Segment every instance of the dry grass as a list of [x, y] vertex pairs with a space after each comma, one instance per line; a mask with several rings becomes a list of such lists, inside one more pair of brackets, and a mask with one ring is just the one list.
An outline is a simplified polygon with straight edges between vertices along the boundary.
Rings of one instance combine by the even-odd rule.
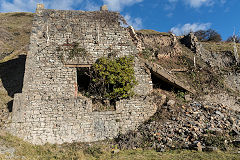
[[33, 17], [34, 13], [28, 13], [17, 12], [13, 13], [0, 13], [0, 66], [0, 70], [6, 70], [6, 75], [2, 75], [2, 71], [0, 74], [1, 79], [0, 84], [0, 109], [6, 108], [8, 101], [9, 103], [12, 99], [8, 94], [8, 93], [3, 85], [2, 80], [2, 78], [7, 76], [10, 74], [11, 70], [6, 69], [8, 68], [3, 68], [3, 63], [18, 57], [18, 55], [22, 54], [26, 54], [30, 39], [30, 35], [32, 24]]
[[15, 52], [14, 52], [11, 54], [7, 56], [0, 60], [0, 64], [8, 61], [16, 58], [20, 55], [26, 55], [27, 53], [27, 52], [23, 50], [19, 50]]
[[218, 159], [225, 160], [236, 160], [240, 158], [240, 155], [228, 153], [220, 152], [221, 151], [215, 152], [209, 152], [211, 153], [203, 152], [191, 151], [183, 150], [179, 150], [167, 152], [160, 153], [152, 150], [132, 150], [128, 151], [120, 152], [120, 154], [116, 155], [111, 157], [112, 160], [125, 160], [129, 159], [136, 160], [160, 160], [158, 159], [165, 160], [211, 160], [220, 160]]
[[[103, 146], [92, 145], [91, 147], [82, 148], [80, 144], [72, 144], [54, 145], [48, 144], [41, 146], [37, 145], [33, 145], [29, 143], [25, 142], [20, 139], [5, 133], [0, 133], [0, 144], [4, 142], [4, 146], [6, 146], [11, 149], [15, 150], [11, 159], [14, 160], [19, 160], [23, 159], [28, 160], [92, 160], [96, 159], [105, 160], [160, 160], [158, 159], [165, 160], [181, 160], [179, 159], [186, 160], [220, 160], [218, 159], [225, 160], [236, 160], [240, 159], [240, 155], [235, 153], [218, 151], [214, 152], [199, 152], [195, 151], [179, 150], [164, 152], [160, 153], [153, 150], [141, 150], [143, 149], [121, 151], [115, 154], [111, 153], [111, 150], [105, 150]], [[0, 159], [2, 160], [10, 156], [10, 154], [4, 153], [6, 154], [0, 154]]]
[[[233, 52], [234, 51], [233, 44], [232, 42], [202, 42], [203, 47], [208, 50], [214, 52], [218, 53], [219, 52], [224, 52], [229, 51]], [[239, 56], [240, 54], [240, 43], [237, 43], [237, 45]]]
[[164, 32], [160, 32], [153, 30], [147, 29], [144, 29], [136, 31], [136, 33], [144, 34], [145, 36], [145, 34], [148, 35], [167, 35], [165, 36], [170, 35], [170, 33]]
[[[27, 52], [28, 45], [30, 40], [30, 36], [32, 25], [33, 15], [35, 14], [31, 13], [16, 12], [14, 13], [0, 13], [0, 59], [4, 58], [5, 56], [10, 54], [12, 51], [16, 51], [12, 57], [12, 58], [16, 56], [17, 52], [21, 51], [22, 52]], [[4, 56], [3, 53], [7, 53]]]

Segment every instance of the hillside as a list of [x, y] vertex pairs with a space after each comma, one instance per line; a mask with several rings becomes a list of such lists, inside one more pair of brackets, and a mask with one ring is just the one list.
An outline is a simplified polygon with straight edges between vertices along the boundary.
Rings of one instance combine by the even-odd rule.
[[[240, 67], [235, 64], [235, 60], [233, 54], [233, 44], [224, 42], [199, 42], [189, 41], [190, 45], [182, 41], [183, 37], [178, 37], [168, 33], [164, 33], [151, 30], [141, 30], [135, 32], [138, 38], [136, 43], [141, 43], [142, 50], [138, 56], [146, 65], [151, 73], [154, 90], [152, 94], [150, 95], [158, 106], [158, 111], [151, 119], [140, 126], [137, 131], [132, 131], [124, 135], [120, 135], [113, 140], [90, 144], [79, 143], [58, 145], [35, 146], [4, 133], [0, 133], [0, 158], [5, 157], [16, 159], [24, 157], [28, 159], [129, 159], [133, 158], [140, 159], [178, 159], [182, 158], [186, 159], [190, 157], [198, 159], [235, 159], [239, 158], [240, 126]], [[0, 13], [0, 34], [0, 76], [1, 80], [0, 87], [0, 127], [5, 124], [10, 120], [13, 102], [14, 93], [21, 93], [25, 68], [25, 64], [28, 48], [33, 16], [33, 13]], [[195, 150], [214, 151], [210, 153], [204, 152], [186, 151], [181, 149]], [[240, 55], [240, 44], [238, 44], [238, 51]], [[25, 152], [26, 148], [31, 151]]]
[[[11, 110], [12, 103], [12, 99], [15, 93], [21, 92], [24, 70], [26, 56], [25, 58], [26, 53], [27, 55], [28, 48], [33, 17], [33, 13], [19, 13], [0, 13], [0, 59], [1, 64], [0, 65], [0, 74], [1, 78], [0, 85], [0, 121], [6, 121], [9, 113], [5, 111]], [[19, 57], [19, 55], [23, 55]]]
[[28, 47], [31, 29], [32, 25], [33, 13], [21, 13], [15, 12], [17, 13], [0, 13], [0, 22], [1, 20], [0, 29], [0, 57], [1, 61], [5, 57], [10, 55], [11, 53], [12, 57], [12, 58], [16, 55], [21, 53], [25, 53], [28, 51]]

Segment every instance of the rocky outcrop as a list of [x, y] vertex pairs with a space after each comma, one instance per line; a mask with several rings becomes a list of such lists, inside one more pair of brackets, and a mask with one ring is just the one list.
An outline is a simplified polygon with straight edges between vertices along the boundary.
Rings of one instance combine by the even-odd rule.
[[226, 93], [220, 93], [216, 94], [206, 95], [202, 97], [203, 101], [203, 104], [208, 105], [215, 105], [219, 104], [224, 106], [228, 108], [228, 109], [235, 110], [240, 112], [240, 97], [232, 96]]
[[176, 56], [182, 53], [182, 49], [178, 41], [176, 36], [173, 34], [166, 33], [150, 34], [144, 34], [140, 32], [138, 32], [137, 35], [138, 39], [140, 40], [143, 51], [150, 51], [152, 54], [152, 56], [156, 57], [159, 59], [164, 58], [168, 58]]
[[128, 27], [128, 28], [130, 35], [132, 38], [133, 43], [134, 43], [137, 48], [138, 51], [141, 52], [142, 52], [142, 46], [141, 42], [138, 37], [136, 33], [135, 32], [134, 28], [131, 26]]
[[[218, 44], [213, 43], [209, 43], [204, 42], [200, 43], [199, 44], [199, 51], [198, 49], [197, 56], [198, 56], [210, 67], [214, 70], [222, 74], [224, 80], [223, 81], [226, 87], [236, 92], [240, 92], [240, 82], [239, 77], [240, 75], [238, 70], [237, 70], [236, 62], [235, 58], [233, 54], [233, 51], [229, 50], [226, 50], [226, 48], [230, 48], [231, 46], [230, 47], [225, 44], [217, 43]], [[218, 48], [213, 50], [213, 49], [210, 48]], [[222, 46], [223, 47], [219, 47], [219, 49], [218, 46]]]
[[226, 51], [218, 52], [210, 51], [204, 48], [202, 44], [200, 44], [200, 48], [198, 53], [197, 55], [201, 57], [203, 61], [204, 61], [211, 67], [223, 68], [224, 67], [229, 67], [235, 64], [235, 59], [231, 51]]
[[226, 75], [225, 74], [225, 78], [224, 82], [226, 86], [227, 87], [233, 90], [234, 91], [240, 92], [240, 73], [236, 72], [238, 73], [230, 73]]
[[190, 49], [195, 53], [198, 53], [199, 51], [199, 45], [197, 37], [193, 34], [195, 33], [190, 32], [189, 34], [180, 39], [181, 43], [183, 44]]

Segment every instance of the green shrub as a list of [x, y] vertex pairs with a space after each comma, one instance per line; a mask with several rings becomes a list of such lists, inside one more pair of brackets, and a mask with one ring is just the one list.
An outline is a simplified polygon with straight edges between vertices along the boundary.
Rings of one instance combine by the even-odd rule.
[[104, 57], [97, 60], [95, 64], [91, 67], [90, 75], [91, 79], [89, 90], [92, 95], [94, 95], [94, 98], [105, 100], [116, 101], [120, 99], [127, 98], [133, 96], [134, 92], [133, 93], [132, 89], [137, 83], [134, 75], [134, 71], [133, 64], [134, 60], [133, 57], [132, 57], [124, 56], [126, 57], [117, 58], [113, 59]]
[[185, 92], [183, 91], [178, 91], [176, 95], [176, 97], [182, 101], [185, 101]]
[[152, 58], [152, 56], [154, 52], [152, 48], [147, 48], [143, 50], [142, 53], [144, 59], [149, 59], [151, 56]]

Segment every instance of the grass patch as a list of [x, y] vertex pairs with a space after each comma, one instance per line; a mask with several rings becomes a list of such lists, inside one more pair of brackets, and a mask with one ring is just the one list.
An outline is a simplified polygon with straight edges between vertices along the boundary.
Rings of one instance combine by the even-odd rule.
[[[21, 159], [30, 160], [93, 160], [97, 159], [104, 160], [153, 160], [177, 160], [181, 159], [186, 160], [210, 160], [208, 159], [215, 160], [238, 160], [240, 157], [240, 155], [229, 152], [223, 152], [219, 151], [213, 152], [201, 152], [185, 150], [179, 150], [164, 152], [157, 152], [153, 150], [144, 150], [140, 149], [120, 151], [119, 153], [113, 154], [110, 149], [106, 150], [103, 145], [92, 145], [88, 147], [83, 148], [81, 144], [76, 143], [59, 145], [46, 144], [42, 146], [38, 145], [33, 145], [27, 142], [22, 141], [21, 139], [17, 138], [5, 133], [0, 133], [0, 145], [3, 144], [9, 148], [14, 148], [15, 152], [11, 159], [17, 160]], [[8, 154], [0, 154], [0, 159], [4, 159], [10, 155]]]
[[0, 63], [3, 63], [18, 57], [20, 54], [23, 54], [23, 52], [24, 51], [20, 50], [16, 52], [14, 52], [11, 54], [7, 56], [0, 60]]
[[223, 152], [219, 152], [221, 151], [207, 153], [207, 152], [188, 151], [186, 150], [178, 150], [160, 153], [152, 150], [142, 150], [138, 149], [140, 150], [135, 150], [123, 151], [118, 154], [111, 157], [112, 160], [128, 160], [126, 159], [133, 160], [150, 160], [148, 159], [155, 160], [160, 160], [158, 159], [165, 160], [211, 160], [220, 160], [218, 159], [225, 160], [232, 160], [236, 159], [236, 160], [240, 158], [240, 156], [236, 154], [234, 154]]
[[[4, 53], [9, 53], [13, 51], [19, 51], [21, 50], [25, 52], [27, 51], [27, 46], [29, 45], [30, 41], [30, 35], [32, 26], [32, 22], [34, 14], [35, 13], [15, 12], [13, 13], [0, 13], [0, 22], [1, 20], [0, 27], [0, 59], [5, 57], [1, 54]], [[18, 54], [18, 53], [16, 53], [11, 57], [13, 58]], [[9, 58], [3, 61], [7, 61], [10, 57], [7, 57]]]
[[[232, 53], [234, 52], [233, 43], [231, 42], [203, 42], [201, 43], [204, 48], [208, 50], [216, 53], [221, 52], [231, 51]], [[240, 43], [237, 43], [238, 53], [240, 56]]]
[[[27, 142], [25, 142], [20, 139], [5, 133], [1, 133], [0, 136], [0, 141], [4, 142], [4, 145], [8, 147], [9, 148], [14, 148], [15, 150], [13, 159], [17, 159], [36, 160], [68, 160], [87, 159], [91, 159], [91, 156], [85, 155], [82, 150], [78, 150], [73, 146], [67, 146], [55, 145], [47, 144], [40, 146], [42, 145], [33, 145]], [[9, 156], [6, 154], [0, 156], [5, 157]]]
[[145, 35], [158, 35], [169, 36], [170, 34], [171, 33], [163, 32], [159, 32], [154, 30], [146, 29], [141, 29], [143, 30], [139, 30], [135, 32], [137, 33]]

